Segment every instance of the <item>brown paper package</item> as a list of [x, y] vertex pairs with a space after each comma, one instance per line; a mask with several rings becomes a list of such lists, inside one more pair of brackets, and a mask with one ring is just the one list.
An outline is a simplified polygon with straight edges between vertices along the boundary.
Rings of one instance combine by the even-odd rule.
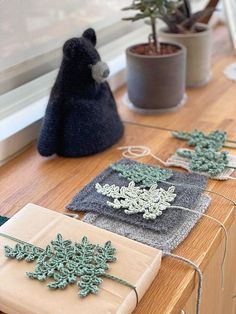
[[[45, 283], [30, 279], [24, 274], [28, 271], [34, 271], [35, 262], [29, 263], [22, 261], [12, 260], [4, 257], [4, 245], [15, 246], [15, 242], [6, 238], [0, 237], [0, 310], [6, 313], [13, 314], [67, 314], [71, 313], [92, 314], [132, 313], [136, 305], [136, 298], [134, 290], [111, 280], [105, 278], [97, 295], [90, 295], [82, 300], [78, 295], [78, 286], [72, 285], [63, 290], [50, 290]], [[136, 287], [140, 300], [157, 274], [158, 270], [160, 266], [162, 253], [158, 250], [126, 238], [52, 211], [33, 204], [28, 204], [22, 209], [0, 228], [0, 233], [5, 233], [43, 248], [60, 232], [64, 239], [68, 239], [79, 242], [83, 236], [87, 236], [91, 243], [103, 245], [106, 241], [110, 240], [116, 249], [117, 262], [109, 263], [109, 267], [108, 273], [127, 281]]]

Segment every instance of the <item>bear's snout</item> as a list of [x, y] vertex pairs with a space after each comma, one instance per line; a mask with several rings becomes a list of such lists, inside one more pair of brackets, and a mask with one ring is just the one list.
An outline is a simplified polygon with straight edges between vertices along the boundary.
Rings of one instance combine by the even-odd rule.
[[108, 65], [105, 62], [99, 61], [97, 63], [91, 66], [92, 74], [93, 79], [98, 83], [100, 83], [104, 82], [107, 78], [109, 76], [110, 72]]

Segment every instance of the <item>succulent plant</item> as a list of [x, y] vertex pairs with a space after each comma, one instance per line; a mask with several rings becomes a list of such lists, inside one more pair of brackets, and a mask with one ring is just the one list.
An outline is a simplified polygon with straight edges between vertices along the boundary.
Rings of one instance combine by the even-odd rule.
[[196, 32], [196, 23], [203, 21], [203, 20], [207, 21], [206, 18], [211, 16], [214, 10], [215, 3], [213, 6], [213, 1], [211, 1], [209, 3], [205, 8], [201, 10], [194, 13], [192, 12], [191, 5], [189, 0], [183, 0], [181, 5], [177, 6], [175, 10], [175, 11], [170, 14], [166, 14], [161, 17], [161, 18], [167, 25], [170, 33], [189, 33]]
[[123, 10], [133, 10], [139, 12], [131, 17], [122, 18], [123, 20], [132, 21], [136, 21], [142, 19], [149, 19], [152, 28], [152, 32], [149, 36], [149, 40], [150, 46], [152, 46], [155, 51], [160, 52], [160, 44], [157, 37], [156, 24], [156, 19], [164, 20], [166, 16], [170, 16], [175, 13], [177, 8], [182, 2], [182, 0], [133, 0], [131, 5], [127, 7], [123, 8]]
[[149, 36], [149, 44], [156, 52], [160, 53], [160, 45], [157, 34], [156, 25], [156, 19], [160, 19], [168, 26], [169, 32], [174, 33], [188, 33], [197, 32], [196, 23], [203, 21], [207, 23], [214, 10], [215, 7], [219, 0], [211, 0], [208, 4], [204, 9], [194, 13], [192, 11], [190, 3], [190, 0], [133, 0], [131, 5], [122, 9], [123, 11], [130, 10], [138, 11], [134, 16], [130, 17], [123, 18], [123, 20], [130, 21], [137, 21], [141, 19], [147, 19], [147, 24], [151, 24], [152, 32]]

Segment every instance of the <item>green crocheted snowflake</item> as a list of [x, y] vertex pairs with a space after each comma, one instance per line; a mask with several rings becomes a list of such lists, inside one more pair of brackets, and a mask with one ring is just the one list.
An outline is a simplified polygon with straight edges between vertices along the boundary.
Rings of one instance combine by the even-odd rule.
[[154, 184], [160, 181], [165, 181], [169, 179], [173, 174], [174, 173], [170, 170], [143, 164], [139, 163], [140, 164], [127, 164], [121, 163], [119, 164], [115, 164], [111, 165], [111, 168], [115, 171], [119, 172], [119, 175], [125, 178], [130, 181], [134, 181], [136, 183], [141, 183], [143, 184], [139, 187], [150, 187]]
[[228, 153], [227, 151], [219, 152], [215, 152], [214, 149], [201, 149], [198, 147], [196, 147], [195, 151], [186, 150], [182, 149], [177, 150], [176, 153], [180, 156], [186, 158], [190, 160], [190, 169], [194, 171], [201, 172], [205, 172], [209, 174], [209, 175], [213, 177], [218, 175], [224, 171], [225, 167], [227, 167], [229, 163], [228, 158]]
[[143, 216], [144, 219], [149, 219], [153, 220], [160, 216], [164, 210], [168, 208], [174, 200], [176, 196], [174, 186], [169, 187], [168, 190], [164, 190], [163, 188], [157, 189], [157, 184], [153, 184], [148, 190], [137, 187], [132, 180], [127, 187], [123, 186], [121, 187], [114, 185], [110, 185], [106, 184], [102, 187], [98, 182], [95, 187], [98, 193], [113, 198], [114, 200], [113, 202], [107, 201], [107, 205], [112, 207], [115, 209], [124, 209], [125, 214], [131, 214], [144, 213]]
[[195, 130], [191, 132], [184, 132], [180, 131], [180, 132], [176, 131], [171, 133], [173, 136], [179, 139], [186, 140], [188, 141], [188, 145], [203, 148], [210, 148], [218, 151], [222, 148], [225, 142], [227, 137], [227, 133], [218, 130], [211, 132], [208, 134], [204, 134], [203, 132], [196, 130]]
[[[79, 297], [85, 297], [91, 293], [95, 294], [99, 291], [99, 286], [102, 282], [101, 276], [109, 276], [106, 272], [109, 268], [107, 263], [116, 261], [116, 258], [114, 257], [115, 251], [110, 241], [106, 242], [104, 246], [89, 244], [87, 237], [83, 237], [80, 243], [72, 243], [72, 241], [63, 239], [61, 234], [58, 234], [55, 240], [50, 242], [47, 246], [45, 250], [29, 244], [22, 245], [18, 244], [13, 248], [5, 245], [5, 256], [9, 258], [14, 258], [18, 260], [24, 260], [28, 262], [36, 261], [35, 272], [27, 272], [26, 274], [29, 278], [44, 281], [50, 278], [54, 280], [46, 285], [51, 289], [65, 289], [70, 284], [77, 284], [80, 288]], [[77, 276], [80, 279], [77, 281]]]
[[5, 222], [9, 220], [9, 218], [4, 216], [0, 216], [0, 226], [4, 224]]

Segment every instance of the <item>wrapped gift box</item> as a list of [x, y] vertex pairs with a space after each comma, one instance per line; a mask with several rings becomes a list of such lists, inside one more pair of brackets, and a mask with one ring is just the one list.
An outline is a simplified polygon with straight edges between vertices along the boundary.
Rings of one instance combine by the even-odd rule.
[[[0, 232], [7, 234], [40, 247], [45, 248], [48, 243], [55, 238], [58, 233], [61, 233], [64, 239], [69, 239], [73, 241], [80, 242], [83, 236], [87, 236], [90, 243], [103, 245], [106, 241], [110, 240], [116, 249], [117, 262], [109, 263], [109, 268], [108, 273], [112, 275], [123, 279], [135, 286], [140, 300], [157, 274], [161, 261], [162, 254], [161, 251], [99, 228], [65, 216], [61, 214], [33, 204], [28, 204], [15, 215], [10, 220], [0, 227]], [[50, 290], [45, 283], [30, 279], [26, 276], [26, 272], [34, 271], [35, 266], [35, 262], [30, 263], [4, 257], [4, 245], [15, 246], [15, 242], [0, 236], [0, 310], [6, 313], [37, 314], [65, 314], [72, 313], [95, 314], [130, 313], [135, 309], [136, 303], [136, 296], [134, 290], [107, 278], [104, 278], [97, 295], [90, 295], [85, 298], [78, 297], [78, 287], [75, 285], [70, 285], [64, 290]]]

